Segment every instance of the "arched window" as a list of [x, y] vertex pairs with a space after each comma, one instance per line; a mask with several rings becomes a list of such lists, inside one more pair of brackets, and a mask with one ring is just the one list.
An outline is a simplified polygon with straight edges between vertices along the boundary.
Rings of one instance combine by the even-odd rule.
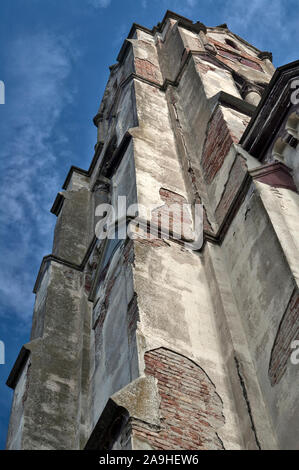
[[241, 50], [240, 49], [235, 42], [230, 39], [225, 39], [226, 44], [233, 48], [237, 50]]
[[299, 140], [299, 115], [295, 112], [291, 114], [288, 119], [285, 127], [288, 133], [296, 139]]

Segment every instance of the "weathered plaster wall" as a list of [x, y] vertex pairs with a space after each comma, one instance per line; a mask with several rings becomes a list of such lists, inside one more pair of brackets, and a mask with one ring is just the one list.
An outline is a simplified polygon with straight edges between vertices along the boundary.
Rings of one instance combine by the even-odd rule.
[[[292, 297], [296, 283], [283, 252], [282, 247], [257, 191], [253, 187], [232, 224], [223, 243], [223, 247], [225, 251], [227, 271], [230, 277], [232, 289], [241, 317], [258, 380], [272, 424], [280, 448], [296, 448], [298, 432], [298, 406], [297, 402], [298, 378], [296, 378], [296, 366], [292, 365], [290, 361], [291, 348], [289, 344], [286, 345], [288, 349], [288, 356], [284, 374], [279, 384], [271, 384], [271, 375], [269, 371], [272, 351], [280, 323]], [[295, 321], [290, 334], [293, 339], [299, 336]], [[289, 195], [291, 190], [285, 190]], [[263, 183], [257, 183], [260, 187]]]
[[125, 386], [138, 376], [138, 362], [136, 358], [136, 343], [134, 335], [136, 329], [137, 313], [134, 302], [133, 280], [131, 268], [132, 245], [125, 246], [122, 241], [105, 269], [105, 277], [100, 280], [94, 301], [93, 321], [95, 364], [92, 379], [92, 420], [94, 428], [110, 396]]
[[8, 449], [17, 450], [22, 448], [22, 440], [24, 429], [24, 404], [26, 400], [26, 392], [28, 380], [30, 363], [30, 359], [28, 358], [21, 374], [18, 380], [14, 393], [11, 417], [8, 432], [7, 441], [6, 445]]
[[[98, 133], [95, 155], [88, 171], [73, 168], [53, 206], [57, 216], [52, 255], [44, 259], [35, 287], [36, 295], [31, 341], [26, 347], [30, 354], [26, 363], [17, 362], [10, 382], [16, 387], [7, 448], [40, 449], [154, 449], [269, 449], [298, 447], [298, 407], [296, 403], [296, 368], [289, 363], [290, 339], [298, 336], [297, 267], [298, 255], [295, 218], [298, 210], [298, 196], [294, 188], [273, 188], [258, 172], [265, 167], [257, 155], [250, 156], [238, 143], [273, 72], [268, 53], [262, 53], [229, 31], [226, 26], [210, 28], [170, 13], [160, 26], [151, 31], [135, 26], [120, 51], [117, 64], [113, 65], [100, 108], [94, 120]], [[146, 232], [146, 222], [159, 223], [159, 214], [165, 214], [173, 201], [179, 208], [171, 216], [172, 225], [180, 218], [182, 204], [204, 204], [204, 243], [199, 252], [188, 250], [181, 239], [151, 239]], [[96, 226], [103, 228], [107, 216], [95, 213], [98, 203], [111, 203], [117, 212], [118, 196], [127, 196], [127, 205], [138, 203], [144, 226], [137, 229], [133, 240], [122, 239], [97, 241], [94, 231]], [[297, 170], [295, 145], [283, 156], [293, 170]], [[183, 222], [191, 226], [189, 210]], [[295, 132], [293, 116], [288, 125]]]
[[[139, 343], [145, 351], [163, 346], [186, 357], [191, 359], [203, 369], [215, 386], [215, 390], [223, 402], [224, 423], [217, 431], [223, 443], [225, 448], [242, 448], [243, 444], [238, 421], [234, 412], [234, 404], [232, 400], [231, 389], [221, 351], [210, 294], [202, 261], [197, 254], [185, 250], [175, 243], [165, 242], [160, 246], [156, 246], [147, 241], [141, 242], [136, 241], [135, 256], [135, 287], [138, 299], [140, 321], [138, 329]], [[141, 370], [145, 369], [143, 355], [140, 351]]]
[[87, 249], [92, 237], [92, 221], [91, 214], [85, 209], [91, 206], [91, 194], [89, 190], [89, 182], [86, 177], [73, 173], [71, 180], [67, 188], [63, 193], [63, 202], [62, 207], [58, 215], [54, 233], [53, 250], [53, 255], [75, 264], [80, 264], [84, 257]]
[[[24, 409], [18, 423], [19, 408], [18, 400], [14, 403], [12, 413], [13, 419], [11, 424], [17, 428], [11, 430], [12, 434], [16, 433], [16, 429], [21, 425], [23, 430], [22, 436], [18, 437], [18, 448], [27, 449], [73, 449], [79, 447], [80, 417], [81, 373], [83, 316], [80, 307], [82, 293], [81, 288], [81, 277], [80, 272], [52, 261], [47, 281], [47, 296], [45, 302], [45, 306], [42, 336], [34, 339], [24, 347], [30, 351], [30, 369], [25, 367], [21, 377], [27, 372], [26, 381], [26, 391], [23, 395], [22, 401]], [[12, 438], [8, 444], [8, 448], [17, 447]]]

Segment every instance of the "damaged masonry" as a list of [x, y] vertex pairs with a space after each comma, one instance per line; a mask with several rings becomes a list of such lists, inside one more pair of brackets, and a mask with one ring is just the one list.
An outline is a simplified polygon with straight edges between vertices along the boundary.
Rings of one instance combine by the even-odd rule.
[[[23, 346], [7, 382], [15, 390], [7, 441], [7, 449], [140, 449], [299, 449], [298, 366], [290, 360], [293, 342], [299, 340], [298, 251], [299, 118], [298, 103], [292, 99], [294, 81], [299, 80], [299, 61], [274, 69], [270, 52], [262, 52], [229, 30], [227, 26], [209, 27], [168, 11], [163, 20], [151, 30], [134, 23], [113, 66], [99, 110], [93, 121], [99, 133], [89, 171], [72, 166], [51, 210], [57, 217], [52, 254], [43, 258], [34, 289], [36, 296], [30, 342]], [[138, 203], [146, 208], [158, 208], [133, 237], [97, 238], [94, 230], [99, 220], [95, 208], [106, 203], [116, 208], [118, 197], [124, 197], [128, 206]], [[169, 212], [172, 225], [183, 217], [181, 207], [187, 203], [191, 209], [182, 221], [191, 228], [195, 205], [203, 206], [203, 242], [197, 250], [189, 249], [178, 236], [163, 237], [163, 215], [172, 204], [178, 209]], [[159, 237], [149, 237], [146, 226], [152, 222], [158, 227]]]

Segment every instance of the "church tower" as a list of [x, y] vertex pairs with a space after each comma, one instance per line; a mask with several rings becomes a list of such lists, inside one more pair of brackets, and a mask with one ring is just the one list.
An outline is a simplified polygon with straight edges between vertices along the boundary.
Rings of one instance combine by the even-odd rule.
[[[168, 11], [163, 20], [153, 30], [134, 24], [118, 55], [116, 64], [110, 67], [110, 76], [94, 123], [98, 133], [94, 156], [88, 171], [72, 166], [51, 210], [57, 217], [52, 254], [43, 258], [34, 289], [36, 296], [30, 342], [22, 347], [7, 384], [15, 390], [7, 443], [9, 449], [298, 449], [299, 404], [297, 398], [299, 388], [296, 343], [299, 339], [298, 262], [298, 175], [299, 101], [294, 98], [294, 80], [299, 78], [299, 63], [293, 63], [275, 70], [269, 52], [262, 52], [229, 30], [226, 24], [211, 28]], [[117, 222], [114, 236], [106, 237], [110, 230], [111, 212]], [[196, 225], [197, 207], [201, 208], [202, 224]], [[156, 227], [158, 236], [152, 236], [148, 227]], [[133, 225], [137, 209], [139, 224]], [[176, 229], [181, 223], [185, 229], [179, 233]], [[129, 226], [135, 230], [129, 237]]]

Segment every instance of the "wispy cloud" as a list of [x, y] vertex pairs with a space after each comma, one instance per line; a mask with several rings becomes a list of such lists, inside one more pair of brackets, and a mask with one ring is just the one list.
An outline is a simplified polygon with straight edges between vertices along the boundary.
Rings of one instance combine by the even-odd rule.
[[192, 8], [195, 8], [193, 7], [197, 6], [198, 2], [198, 0], [186, 0], [187, 5]]
[[284, 61], [295, 60], [290, 58], [288, 52], [290, 41], [297, 43], [299, 38], [297, 5], [294, 0], [258, 0], [252, 0], [249, 2], [241, 2], [238, 0], [226, 0], [222, 7], [223, 21], [227, 22], [231, 30], [246, 38], [250, 42], [260, 48], [272, 49], [275, 41], [279, 41], [280, 48], [284, 53]]
[[[60, 162], [74, 160], [69, 154], [67, 135], [60, 127], [63, 110], [74, 101], [74, 89], [69, 86], [74, 56], [70, 46], [71, 41], [45, 33], [26, 35], [14, 41], [7, 52], [7, 66], [10, 78], [6, 85], [6, 103], [0, 111], [6, 110], [0, 131], [1, 145], [0, 152], [1, 164], [0, 225], [2, 265], [0, 276], [0, 291], [2, 310], [0, 317], [9, 308], [22, 318], [31, 318], [33, 296], [30, 295], [37, 267], [43, 255], [51, 250], [52, 231], [55, 220], [49, 213], [49, 206], [53, 200], [62, 180], [59, 170]], [[199, 2], [198, 0], [143, 0], [139, 5], [150, 9], [161, 5], [196, 20], [204, 21], [202, 14], [210, 9], [215, 10], [215, 23], [227, 22], [231, 30], [236, 32], [258, 47], [272, 49], [274, 39], [280, 42], [284, 63], [295, 58], [288, 55], [288, 43], [298, 41], [298, 14], [295, 8], [297, 0], [252, 0], [246, 3], [239, 0], [208, 0]], [[114, 46], [123, 40], [128, 29], [125, 21], [115, 36]], [[107, 8], [112, 0], [88, 0], [89, 4], [95, 8]], [[34, 267], [33, 271], [28, 266]]]
[[1, 186], [0, 203], [2, 268], [0, 274], [0, 290], [2, 309], [0, 315], [4, 315], [7, 308], [11, 309], [24, 320], [31, 317], [33, 296], [30, 296], [36, 272], [32, 272], [27, 266], [36, 267], [42, 256], [51, 250], [52, 233], [54, 218], [49, 213], [49, 204], [53, 199], [61, 183], [58, 171], [58, 162], [68, 157], [68, 143], [65, 134], [57, 127], [65, 106], [71, 103], [74, 97], [74, 90], [70, 90], [68, 81], [71, 71], [72, 53], [67, 40], [58, 38], [46, 33], [42, 33], [17, 39], [12, 43], [9, 58], [8, 71], [10, 79], [7, 88], [13, 90], [13, 94], [8, 92], [5, 108], [5, 122], [1, 129], [5, 136], [5, 142], [1, 150]]
[[[276, 47], [280, 52], [280, 56], [275, 55], [273, 59], [277, 59], [279, 64], [288, 62], [296, 59], [295, 53], [294, 49], [290, 48], [290, 43], [298, 43], [299, 39], [298, 16], [298, 0], [252, 0], [248, 2], [236, 0], [159, 0], [165, 7], [184, 15], [195, 21], [199, 20], [205, 22], [205, 18], [210, 18], [208, 26], [214, 26], [221, 23], [227, 23], [230, 29], [244, 38], [257, 47], [262, 49], [271, 50], [274, 48], [274, 41]], [[157, 4], [158, 0], [151, 0]]]
[[88, 3], [95, 8], [107, 8], [110, 4], [112, 0], [88, 0]]
[[152, 0], [152, 3], [156, 2], [154, 3], [161, 5], [161, 2], [166, 10], [167, 9], [168, 9], [173, 11], [179, 14], [187, 16], [190, 15], [190, 19], [196, 11], [196, 7], [200, 5], [199, 1], [197, 0]]
[[249, 2], [240, 2], [237, 0], [226, 1], [224, 4], [224, 13], [227, 18], [227, 22], [229, 21], [231, 28], [237, 28], [245, 31], [250, 29], [254, 33], [260, 34], [262, 32], [267, 33], [265, 26], [273, 25], [273, 21], [275, 21], [275, 26], [279, 31], [282, 27], [282, 16], [283, 4], [282, 0], [252, 0]]

